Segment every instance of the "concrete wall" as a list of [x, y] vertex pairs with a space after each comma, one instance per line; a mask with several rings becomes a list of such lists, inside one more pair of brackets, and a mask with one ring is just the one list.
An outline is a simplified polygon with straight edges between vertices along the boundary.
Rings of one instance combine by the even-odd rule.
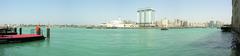
[[238, 32], [236, 33], [240, 33], [240, 0], [232, 0], [232, 7], [233, 5], [232, 14], [232, 25], [233, 31]]

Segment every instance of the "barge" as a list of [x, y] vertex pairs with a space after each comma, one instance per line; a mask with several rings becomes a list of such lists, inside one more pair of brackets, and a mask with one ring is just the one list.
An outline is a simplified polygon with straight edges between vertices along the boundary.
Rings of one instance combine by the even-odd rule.
[[22, 34], [22, 28], [19, 28], [19, 33], [17, 33], [17, 28], [7, 27], [1, 27], [0, 30], [0, 44], [9, 43], [13, 43], [26, 42], [31, 41], [42, 40], [46, 38], [41, 34], [39, 32], [41, 31], [39, 26], [37, 26], [36, 29], [36, 34], [32, 33], [34, 34]]

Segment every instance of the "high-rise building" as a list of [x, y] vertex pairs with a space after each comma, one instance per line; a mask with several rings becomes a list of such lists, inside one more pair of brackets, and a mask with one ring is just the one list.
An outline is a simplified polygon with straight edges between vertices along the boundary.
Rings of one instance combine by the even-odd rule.
[[145, 8], [147, 9], [143, 9], [136, 11], [138, 12], [139, 22], [140, 23], [138, 23], [140, 27], [150, 27], [154, 26], [153, 21], [155, 17], [154, 12], [155, 14], [155, 10], [154, 10], [151, 8]]

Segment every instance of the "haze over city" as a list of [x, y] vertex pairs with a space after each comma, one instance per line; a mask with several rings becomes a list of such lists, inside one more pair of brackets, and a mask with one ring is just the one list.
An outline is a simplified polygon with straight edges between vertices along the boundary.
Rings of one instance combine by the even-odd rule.
[[156, 16], [155, 20], [160, 20], [166, 18], [170, 20], [176, 19], [180, 19], [189, 21], [198, 22], [206, 22], [210, 20], [218, 20], [222, 21], [226, 23], [230, 23], [232, 9], [231, 8], [232, 4], [231, 0], [1, 0], [0, 3], [0, 19], [2, 19], [0, 22], [2, 24], [36, 24], [40, 23], [45, 24], [51, 23], [49, 24], [99, 24], [107, 21], [114, 20], [121, 18], [125, 20], [138, 21], [137, 10], [141, 9], [142, 8], [150, 7], [157, 11], [155, 16]]

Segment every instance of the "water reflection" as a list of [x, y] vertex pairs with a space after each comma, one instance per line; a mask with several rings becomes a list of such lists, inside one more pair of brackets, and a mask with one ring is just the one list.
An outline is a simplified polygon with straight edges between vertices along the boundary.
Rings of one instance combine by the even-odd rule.
[[46, 38], [48, 39], [45, 39], [47, 44], [46, 48], [47, 47], [51, 46], [50, 45], [50, 38]]
[[[30, 42], [18, 43], [2, 44], [0, 44], [0, 56], [15, 56], [15, 54], [13, 53], [20, 51], [17, 49], [22, 49], [32, 47], [36, 48], [49, 47], [50, 43], [50, 39], [48, 39], [44, 40], [34, 41]], [[26, 49], [25, 51], [27, 51]]]
[[[234, 40], [232, 36], [232, 33], [227, 33], [221, 32], [217, 30], [215, 31], [211, 31], [207, 32], [203, 30], [194, 30], [194, 31], [190, 29], [184, 30], [170, 30], [166, 31], [150, 30], [131, 30], [133, 31], [128, 30], [104, 31], [104, 33], [100, 32], [102, 31], [95, 31], [97, 30], [87, 32], [79, 31], [81, 32], [71, 35], [71, 36], [76, 38], [67, 38], [61, 35], [66, 33], [64, 33], [54, 36], [58, 36], [60, 37], [48, 39], [40, 41], [21, 43], [0, 45], [0, 56], [14, 56], [18, 55], [25, 56], [33, 56], [37, 55], [46, 56], [63, 56], [68, 55], [75, 56], [73, 55], [88, 56], [107, 56], [105, 55], [114, 56], [118, 56], [122, 55], [129, 56], [162, 56], [239, 56], [239, 51], [237, 51], [236, 46], [237, 45]], [[98, 33], [93, 36], [89, 33]], [[82, 37], [78, 37], [80, 33]], [[68, 33], [70, 32], [65, 32]], [[198, 54], [203, 54], [201, 55]]]
[[232, 52], [230, 56], [240, 56], [240, 44], [238, 40], [240, 36], [240, 35], [236, 33], [233, 33], [232, 45], [231, 48], [232, 48], [231, 51]]

